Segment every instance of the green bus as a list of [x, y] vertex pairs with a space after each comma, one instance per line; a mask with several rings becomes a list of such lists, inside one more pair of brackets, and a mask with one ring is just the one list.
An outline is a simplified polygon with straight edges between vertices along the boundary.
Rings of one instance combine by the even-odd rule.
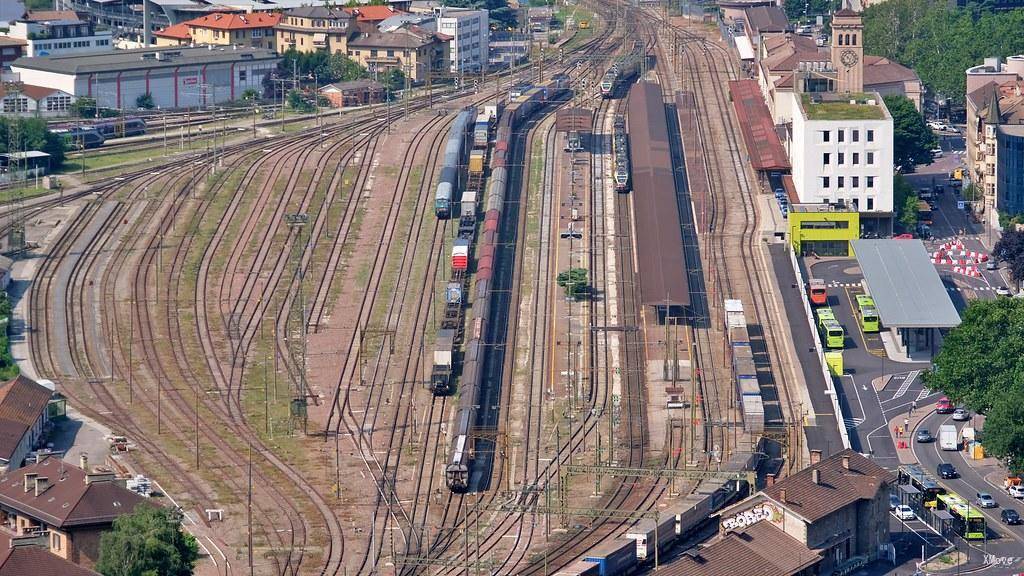
[[879, 319], [873, 298], [867, 295], [857, 295], [856, 299], [861, 326], [864, 332], [879, 332], [880, 328]]
[[835, 317], [834, 313], [830, 307], [822, 307], [817, 309], [818, 321], [818, 327], [827, 348], [840, 349], [844, 348], [845, 333], [842, 326]]
[[969, 540], [985, 539], [987, 530], [985, 516], [977, 509], [973, 507], [965, 500], [957, 494], [950, 492], [950, 493], [937, 495], [937, 509], [947, 509], [953, 519], [953, 529], [962, 537]]
[[932, 476], [925, 472], [917, 465], [910, 464], [899, 467], [897, 475], [899, 484], [905, 484], [913, 486], [918, 492], [918, 497], [922, 505], [926, 508], [936, 508], [938, 496], [946, 493], [946, 491]]

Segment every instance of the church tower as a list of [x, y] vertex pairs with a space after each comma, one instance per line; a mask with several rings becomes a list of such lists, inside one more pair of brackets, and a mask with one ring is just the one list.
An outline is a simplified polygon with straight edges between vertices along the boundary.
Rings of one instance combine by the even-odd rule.
[[845, 2], [843, 8], [833, 14], [832, 23], [831, 61], [837, 73], [836, 92], [841, 93], [856, 92], [863, 92], [863, 23], [861, 15], [847, 6]]

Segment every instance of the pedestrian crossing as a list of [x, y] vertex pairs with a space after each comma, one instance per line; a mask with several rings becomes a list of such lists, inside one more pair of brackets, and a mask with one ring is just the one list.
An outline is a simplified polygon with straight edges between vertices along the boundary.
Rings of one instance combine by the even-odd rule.
[[865, 418], [844, 418], [844, 425], [847, 429], [851, 430], [856, 428], [864, 423]]
[[827, 285], [833, 288], [843, 287], [848, 288], [856, 288], [862, 286], [860, 282], [842, 282], [834, 281]]
[[917, 395], [916, 401], [920, 401], [934, 393], [931, 390], [924, 388], [919, 391], [918, 397]]
[[[968, 288], [976, 292], [992, 292], [996, 291], [1000, 287], [992, 286], [968, 286]], [[955, 293], [960, 291], [960, 289], [955, 287], [951, 287], [947, 286], [946, 289], [948, 292]]]
[[906, 394], [916, 378], [920, 375], [920, 370], [915, 370], [906, 374], [904, 379], [900, 386], [894, 394], [892, 399], [900, 398]]

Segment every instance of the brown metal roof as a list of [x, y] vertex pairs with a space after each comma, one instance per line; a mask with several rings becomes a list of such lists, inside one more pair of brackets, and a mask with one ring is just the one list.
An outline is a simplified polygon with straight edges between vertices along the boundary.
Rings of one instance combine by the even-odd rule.
[[659, 574], [663, 576], [719, 576], [729, 574], [742, 574], [746, 576], [789, 576], [816, 564], [822, 559], [819, 553], [808, 548], [802, 543], [765, 520], [738, 531], [730, 532], [714, 540], [709, 544], [683, 556], [677, 561], [661, 567]]
[[630, 91], [627, 110], [637, 244], [635, 248], [639, 265], [641, 304], [656, 306], [689, 306], [690, 300], [682, 238], [682, 233], [669, 145], [666, 115], [660, 85], [649, 82], [639, 82]]
[[8, 543], [0, 552], [0, 576], [99, 576], [98, 573], [75, 564], [56, 555], [41, 547], [28, 545], [11, 548]]
[[[776, 483], [762, 491], [766, 496], [779, 503], [809, 522], [814, 522], [860, 499], [873, 499], [878, 490], [895, 480], [893, 474], [853, 450], [846, 449], [826, 459]], [[813, 482], [812, 473], [814, 469], [820, 470], [820, 479], [818, 483]], [[849, 469], [843, 466], [844, 457], [849, 459]], [[785, 490], [785, 500], [781, 497]]]
[[49, 389], [24, 376], [20, 376], [0, 386], [0, 459], [9, 460], [17, 449], [22, 439], [43, 413], [52, 394]]
[[789, 21], [784, 11], [777, 6], [757, 6], [745, 8], [744, 12], [747, 26], [756, 34], [768, 32], [783, 32], [789, 25]]
[[[99, 525], [109, 524], [122, 514], [130, 513], [139, 504], [148, 500], [110, 480], [98, 480], [86, 483], [87, 476], [84, 470], [64, 462], [53, 456], [41, 461], [10, 472], [0, 478], [0, 503], [21, 513], [59, 528], [74, 526]], [[51, 486], [37, 496], [34, 489], [25, 490], [25, 474], [35, 474], [48, 479]]]
[[776, 132], [770, 112], [763, 98], [756, 80], [738, 80], [729, 82], [729, 89], [752, 165], [758, 170], [789, 170], [790, 166], [786, 152]]
[[556, 130], [566, 132], [570, 131], [581, 132], [591, 132], [593, 124], [593, 111], [585, 108], [574, 107], [572, 108], [567, 108], [556, 111]]

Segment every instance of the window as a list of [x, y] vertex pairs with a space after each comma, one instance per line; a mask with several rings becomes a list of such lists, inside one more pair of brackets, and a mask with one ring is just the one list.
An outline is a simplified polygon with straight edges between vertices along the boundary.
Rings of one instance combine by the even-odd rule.
[[839, 188], [843, 188], [844, 186], [844, 180], [845, 180], [844, 176], [838, 176], [837, 179], [837, 187]]
[[822, 188], [826, 189], [830, 187], [830, 178], [827, 176], [823, 177], [822, 178]]
[[[866, 187], [870, 189], [874, 188], [874, 181], [875, 177], [873, 176], [866, 176]], [[870, 198], [869, 201], [870, 203]]]
[[244, 69], [240, 69], [242, 70], [239, 70], [239, 79], [238, 77], [239, 82], [246, 82], [247, 80], [247, 73], [248, 71]]
[[870, 151], [866, 153], [866, 164], [869, 165], [874, 165], [874, 154], [876, 153]]
[[259, 38], [263, 37], [263, 33], [264, 33], [263, 29], [258, 29], [258, 28], [252, 30], [252, 38]]
[[389, 50], [391, 49], [387, 50], [387, 57], [392, 58], [394, 57], [394, 50]]
[[845, 140], [845, 130], [841, 129], [837, 131], [837, 141], [840, 142], [844, 142]]
[[3, 112], [7, 113], [28, 112], [28, 99], [22, 97], [20, 98], [8, 97], [3, 100]]
[[46, 98], [46, 110], [51, 112], [58, 111], [65, 111], [71, 106], [71, 97], [66, 95], [54, 95]]
[[874, 141], [874, 131], [873, 129], [870, 129], [866, 130], [866, 139], [869, 143]]
[[826, 143], [830, 142], [830, 132], [826, 130], [825, 131], [821, 131], [822, 138], [821, 142]]
[[856, 188], [860, 187], [859, 186], [859, 176], [852, 176], [851, 178], [852, 182], [851, 187]]
[[874, 201], [873, 197], [868, 197], [866, 200], [866, 208], [869, 212], [870, 211], [874, 209]]
[[62, 541], [61, 543], [61, 538], [59, 534], [54, 533], [52, 536], [52, 546], [53, 550], [58, 552], [61, 551]]
[[854, 152], [853, 154], [852, 152], [852, 163], [854, 166], [859, 165], [860, 154], [858, 152]]
[[823, 153], [822, 157], [823, 159], [823, 165], [830, 165], [830, 153]]
[[837, 160], [837, 164], [842, 165], [845, 163], [845, 153], [839, 151]]
[[800, 229], [849, 229], [849, 221], [843, 220], [839, 220], [837, 221], [800, 221]]

